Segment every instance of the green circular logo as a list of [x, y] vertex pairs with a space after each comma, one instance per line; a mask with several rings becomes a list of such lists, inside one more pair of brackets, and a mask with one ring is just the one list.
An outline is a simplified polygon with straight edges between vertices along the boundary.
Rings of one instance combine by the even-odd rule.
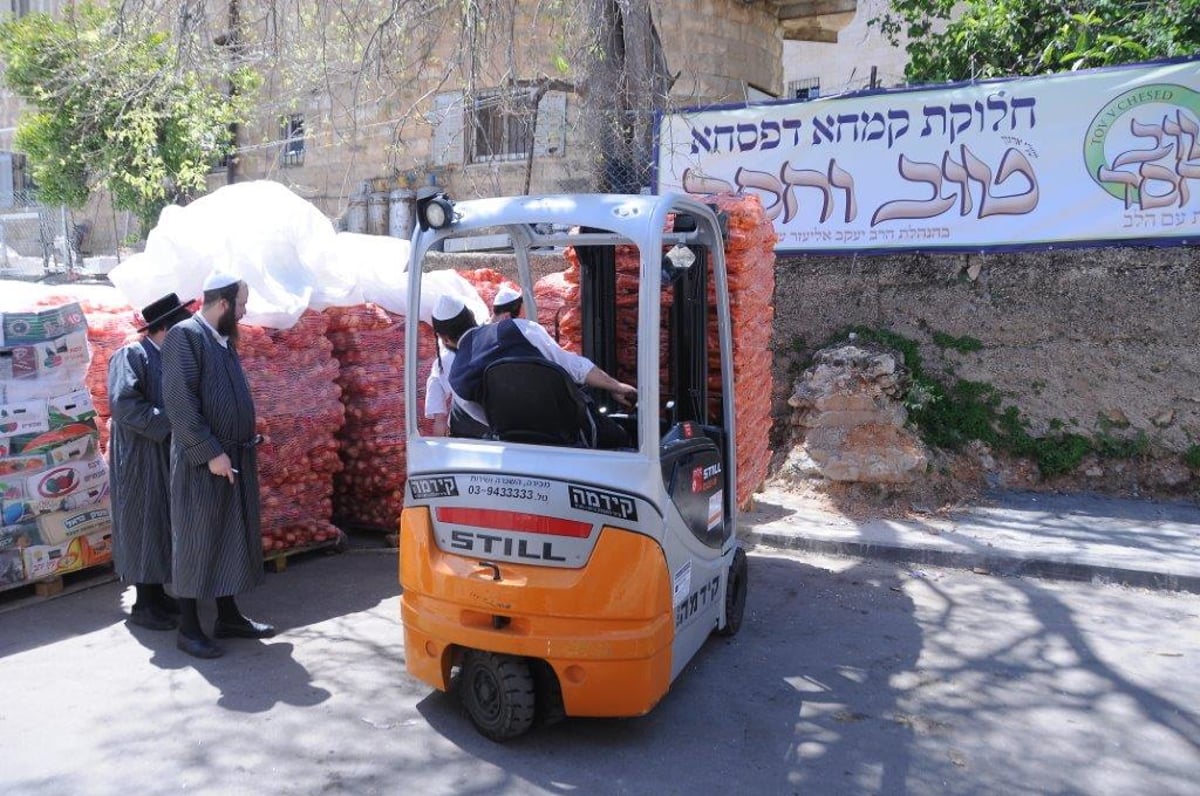
[[[1084, 157], [1087, 170], [1093, 181], [1114, 198], [1133, 204], [1140, 202], [1140, 189], [1129, 182], [1101, 178], [1101, 169], [1116, 168], [1109, 165], [1109, 155], [1106, 151], [1106, 143], [1113, 132], [1132, 138], [1131, 125], [1125, 118], [1148, 105], [1169, 105], [1190, 112], [1190, 122], [1195, 125], [1200, 117], [1200, 93], [1187, 87], [1175, 84], [1155, 83], [1126, 90], [1106, 104], [1096, 115], [1088, 127], [1084, 143]], [[1151, 140], [1158, 137], [1157, 148], [1164, 144], [1167, 137], [1174, 137], [1163, 130], [1167, 123], [1182, 123], [1156, 110], [1153, 117], [1134, 119], [1149, 129], [1157, 129], [1157, 133], [1147, 132], [1137, 138]], [[1144, 143], [1138, 146], [1130, 146], [1130, 152], [1147, 149]], [[1137, 178], [1136, 172], [1129, 171], [1130, 178]], [[1172, 157], [1178, 157], [1179, 153], [1172, 151]]]

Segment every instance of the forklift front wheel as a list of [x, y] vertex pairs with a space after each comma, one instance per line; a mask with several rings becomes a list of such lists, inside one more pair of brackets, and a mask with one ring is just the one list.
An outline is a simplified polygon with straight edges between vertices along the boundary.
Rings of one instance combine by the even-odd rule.
[[724, 636], [733, 636], [739, 631], [744, 613], [748, 587], [748, 565], [747, 558], [743, 549], [739, 546], [735, 551], [729, 571], [726, 592], [725, 607], [726, 623], [718, 632]]
[[529, 665], [525, 660], [519, 657], [469, 649], [464, 655], [461, 673], [461, 699], [466, 711], [480, 733], [494, 741], [502, 742], [525, 733], [533, 724], [535, 705], [535, 684]]

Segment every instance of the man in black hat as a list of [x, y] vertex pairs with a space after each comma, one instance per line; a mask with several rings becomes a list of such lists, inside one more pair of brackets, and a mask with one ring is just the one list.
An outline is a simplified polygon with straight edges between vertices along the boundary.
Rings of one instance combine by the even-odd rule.
[[109, 361], [107, 384], [111, 415], [109, 461], [115, 571], [124, 581], [136, 584], [136, 597], [128, 622], [153, 630], [168, 630], [177, 627], [178, 603], [166, 594], [163, 584], [171, 580], [171, 541], [169, 490], [171, 426], [164, 409], [161, 379], [161, 345], [170, 327], [190, 317], [192, 302], [183, 306], [173, 292], [146, 306], [141, 312], [140, 341], [128, 344], [113, 355]]

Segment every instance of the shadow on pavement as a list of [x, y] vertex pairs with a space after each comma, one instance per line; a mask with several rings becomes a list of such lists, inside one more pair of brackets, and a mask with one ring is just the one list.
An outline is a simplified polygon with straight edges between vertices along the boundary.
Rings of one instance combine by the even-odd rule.
[[318, 705], [331, 697], [330, 691], [314, 685], [307, 669], [293, 658], [294, 644], [269, 638], [263, 641], [241, 640], [222, 640], [218, 642], [227, 652], [222, 658], [210, 660], [195, 660], [176, 650], [157, 652], [150, 662], [165, 668], [177, 668], [181, 665], [191, 666], [221, 693], [216, 705], [227, 710], [248, 713], [259, 713], [269, 710], [278, 704], [306, 707]]
[[[395, 551], [379, 548], [332, 554], [317, 551], [294, 558], [283, 573], [267, 573], [261, 586], [237, 598], [240, 608], [253, 618], [273, 624], [282, 632], [353, 612], [367, 610], [399, 594]], [[110, 582], [96, 587], [37, 602], [0, 614], [0, 658], [68, 638], [111, 629], [130, 633], [146, 648], [193, 660], [176, 650], [174, 632], [153, 632], [125, 624], [133, 597], [133, 588], [119, 582]], [[212, 601], [200, 601], [202, 626], [210, 630], [215, 610]], [[389, 566], [379, 566], [381, 560], [389, 560]]]
[[[713, 636], [681, 674], [660, 704], [645, 717], [625, 719], [569, 719], [501, 745], [480, 736], [451, 695], [433, 692], [416, 706], [430, 726], [468, 754], [499, 766], [507, 778], [462, 793], [485, 793], [527, 782], [552, 791], [673, 793], [722, 791], [751, 793], [840, 792], [846, 782], [852, 792], [902, 793], [908, 770], [907, 725], [895, 719], [897, 693], [888, 685], [891, 675], [914, 667], [922, 643], [908, 598], [895, 588], [896, 574], [861, 580], [854, 565], [837, 574], [789, 559], [751, 555], [748, 612], [739, 635], [730, 640]], [[769, 582], [790, 584], [780, 591], [755, 587]], [[644, 761], [660, 761], [649, 780]], [[889, 738], [882, 744], [878, 736], [880, 726]], [[819, 611], [809, 610], [815, 603], [830, 607]]]

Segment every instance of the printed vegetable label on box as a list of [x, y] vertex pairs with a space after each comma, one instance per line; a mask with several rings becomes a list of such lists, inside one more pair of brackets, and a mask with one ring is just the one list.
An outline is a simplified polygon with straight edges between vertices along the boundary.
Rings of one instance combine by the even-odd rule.
[[98, 447], [99, 431], [80, 436], [64, 444], [51, 449], [44, 455], [52, 465], [74, 460], [81, 460], [96, 452]]
[[45, 543], [59, 544], [80, 536], [109, 531], [111, 527], [111, 509], [109, 503], [105, 502], [101, 504], [74, 511], [50, 513], [37, 518], [38, 537]]
[[[99, 435], [93, 420], [82, 423], [72, 423], [62, 427], [34, 434], [24, 435], [12, 438], [10, 444], [10, 454], [21, 453], [28, 455], [39, 454], [46, 454], [81, 437], [88, 437]], [[69, 455], [65, 458], [74, 458]]]
[[23, 555], [26, 581], [54, 576], [105, 563], [112, 560], [112, 541], [110, 532], [101, 532], [88, 536], [82, 536], [58, 545], [41, 545], [24, 548]]
[[107, 481], [107, 467], [103, 458], [96, 457], [89, 460], [66, 462], [31, 476], [26, 481], [26, 495], [31, 499], [57, 499], [66, 497], [76, 492], [87, 490]]
[[0, 497], [9, 496], [9, 483], [15, 481], [21, 484], [19, 494], [24, 496], [24, 478], [14, 478], [20, 476], [38, 472], [47, 468], [51, 462], [42, 454], [30, 454], [28, 455], [17, 455], [0, 457]]
[[0, 550], [7, 550], [15, 548], [19, 548], [46, 543], [36, 523], [27, 523], [11, 527], [0, 527]]
[[49, 430], [49, 421], [46, 401], [31, 400], [17, 403], [11, 403], [0, 405], [0, 436], [7, 438], [16, 436], [41, 433]]
[[5, 381], [35, 379], [39, 375], [37, 346], [32, 344], [15, 346], [7, 348], [0, 348], [0, 380]]
[[80, 306], [76, 301], [59, 307], [38, 311], [10, 313], [4, 313], [2, 318], [3, 344], [9, 346], [25, 343], [38, 343], [53, 339], [77, 331], [86, 331], [86, 319]]
[[[25, 477], [19, 474], [16, 475], [0, 478], [0, 500], [24, 499], [25, 495]], [[3, 524], [15, 524], [15, 522], [6, 522]]]
[[95, 425], [96, 412], [89, 391], [85, 389], [78, 389], [65, 394], [52, 397], [47, 400], [48, 421], [50, 429], [57, 429], [76, 423]]
[[85, 366], [88, 362], [88, 352], [86, 331], [77, 331], [36, 345], [37, 355], [37, 366], [39, 375], [49, 375], [57, 373], [67, 368]]

